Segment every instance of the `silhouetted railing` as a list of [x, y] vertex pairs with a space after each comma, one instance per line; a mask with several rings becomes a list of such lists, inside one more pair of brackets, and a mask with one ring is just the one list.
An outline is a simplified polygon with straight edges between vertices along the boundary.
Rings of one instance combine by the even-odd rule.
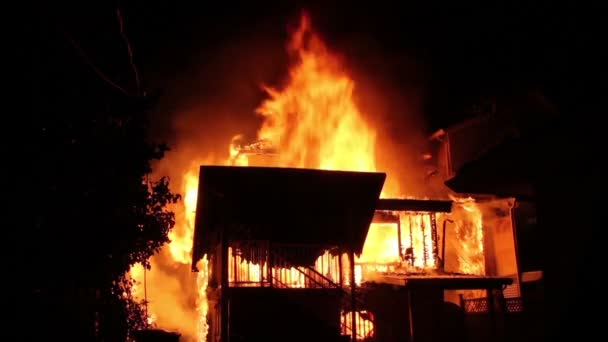
[[[324, 250], [318, 246], [296, 245], [272, 245], [271, 249], [267, 241], [232, 241], [228, 250], [228, 269], [229, 287], [267, 287], [290, 288], [334, 288], [339, 287], [341, 273], [339, 257], [326, 251], [319, 256], [319, 252]], [[301, 259], [306, 260], [312, 264], [310, 266], [302, 265]]]
[[[349, 286], [345, 287], [339, 284], [349, 284], [348, 279], [344, 279], [343, 268], [339, 255], [333, 254], [326, 251], [319, 256], [319, 246], [295, 245], [271, 245], [266, 241], [232, 241], [228, 250], [228, 269], [229, 287], [260, 287], [338, 289], [342, 292], [344, 298], [340, 320], [341, 326], [341, 334], [346, 335], [352, 335], [353, 329], [353, 310], [355, 310], [355, 318], [357, 341], [372, 341], [375, 333], [375, 322], [372, 313], [363, 309], [365, 305], [357, 293], [353, 304], [351, 292], [355, 290]], [[309, 266], [294, 262], [294, 259], [303, 259], [308, 260], [316, 260]]]
[[[375, 321], [373, 315], [369, 312], [364, 310], [360, 310], [355, 312], [355, 318], [357, 341], [373, 341], [375, 333], [374, 331], [375, 325]], [[343, 311], [341, 314], [341, 334], [346, 335], [352, 335], [352, 311]]]
[[229, 286], [234, 287], [266, 287], [271, 286], [268, 276], [268, 243], [265, 241], [233, 241], [228, 249], [228, 272]]
[[[271, 250], [270, 254], [273, 267], [272, 266], [270, 277], [271, 277], [273, 286], [278, 287], [301, 288], [339, 288], [340, 286], [314, 268], [309, 266], [296, 266], [289, 262], [285, 256], [275, 250]], [[318, 265], [320, 259], [322, 264], [323, 262], [324, 256], [320, 256], [317, 261]]]
[[[495, 306], [495, 311], [500, 312], [515, 313], [523, 311], [523, 302], [521, 297], [517, 297], [515, 298], [506, 298], [499, 300], [494, 300]], [[467, 299], [463, 300], [463, 308], [466, 313], [489, 313], [489, 302], [487, 298], [475, 298], [473, 299]]]

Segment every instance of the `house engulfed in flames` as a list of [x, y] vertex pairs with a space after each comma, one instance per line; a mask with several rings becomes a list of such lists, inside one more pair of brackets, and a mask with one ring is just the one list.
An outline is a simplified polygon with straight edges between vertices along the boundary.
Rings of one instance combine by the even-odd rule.
[[[458, 327], [450, 327], [449, 308], [458, 307], [460, 311], [482, 311], [493, 318], [502, 310], [504, 293], [517, 297], [519, 283], [510, 213], [512, 201], [505, 199], [477, 201], [470, 197], [450, 196], [447, 189], [441, 199], [406, 199], [407, 190], [399, 189], [390, 178], [398, 166], [381, 170], [376, 165], [376, 143], [382, 137], [367, 123], [354, 100], [354, 83], [312, 29], [305, 15], [287, 47], [295, 60], [287, 85], [281, 90], [266, 88], [269, 97], [256, 111], [264, 120], [254, 143], [245, 143], [239, 135], [230, 143], [229, 156], [219, 160], [203, 160], [197, 155], [185, 156], [193, 162], [180, 170], [185, 198], [167, 248], [151, 260], [152, 267], [147, 278], [142, 268], [134, 268], [130, 274], [150, 289], [138, 285], [133, 294], [149, 301], [150, 322], [158, 328], [181, 332], [183, 338], [200, 341], [279, 340], [315, 340], [436, 341], [457, 336]], [[196, 279], [180, 273], [186, 264], [198, 273]], [[184, 288], [194, 289], [195, 299], [184, 296]], [[484, 303], [486, 310], [470, 309], [474, 303]]]
[[[308, 169], [256, 167], [202, 166], [200, 170], [197, 213], [192, 262], [193, 267], [207, 255], [208, 339], [213, 341], [276, 339], [303, 340], [402, 340], [439, 339], [439, 332], [453, 339], [453, 332], [441, 328], [444, 297], [482, 296], [490, 301], [502, 299], [502, 287], [512, 283], [512, 278], [485, 276], [483, 246], [480, 215], [470, 215], [477, 209], [474, 202], [379, 198], [385, 177], [382, 173], [331, 171]], [[366, 250], [364, 246], [371, 239], [381, 245]], [[457, 244], [450, 257], [445, 246]], [[456, 229], [446, 229], [452, 223]], [[455, 236], [449, 239], [447, 231]]]

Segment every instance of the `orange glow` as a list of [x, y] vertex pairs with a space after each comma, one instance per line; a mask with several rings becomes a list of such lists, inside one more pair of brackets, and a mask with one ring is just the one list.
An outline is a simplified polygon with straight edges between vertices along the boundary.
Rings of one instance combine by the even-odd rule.
[[[272, 155], [272, 166], [355, 171], [376, 171], [376, 130], [368, 124], [355, 99], [355, 82], [313, 31], [308, 17], [303, 16], [299, 27], [291, 37], [288, 48], [294, 59], [287, 82], [281, 89], [264, 87], [269, 97], [255, 111], [264, 120], [255, 137], [261, 141], [266, 141], [278, 151]], [[234, 135], [230, 142], [220, 142], [223, 151], [220, 157], [202, 159], [197, 149], [175, 150], [180, 159], [188, 163], [174, 163], [169, 159], [160, 162], [178, 176], [171, 181], [179, 187], [173, 191], [183, 194], [183, 201], [175, 206], [176, 223], [169, 235], [171, 242], [151, 259], [152, 269], [145, 273], [140, 265], [133, 266], [129, 274], [140, 283], [132, 290], [137, 298], [144, 298], [144, 275], [146, 275], [149, 319], [158, 328], [180, 332], [183, 341], [205, 341], [208, 330], [206, 315], [208, 310], [206, 294], [208, 269], [206, 257], [197, 264], [200, 273], [194, 275], [190, 269], [199, 166], [215, 164], [247, 166], [256, 164], [244, 150], [243, 135]], [[315, 281], [322, 282], [328, 279], [335, 283], [350, 284], [349, 268], [346, 256], [341, 256], [343, 279], [339, 279], [339, 258], [328, 253], [321, 255], [312, 270], [290, 267], [273, 267], [269, 270], [267, 262], [255, 264], [240, 257], [235, 249], [229, 248], [229, 281], [237, 286], [262, 286], [270, 279], [276, 279], [286, 287], [304, 287]], [[360, 284], [365, 280], [366, 272], [392, 272], [399, 268], [400, 259], [396, 224], [371, 224], [362, 254], [355, 261], [355, 283]], [[462, 201], [459, 213], [458, 253], [465, 255], [457, 262], [462, 273], [483, 274], [483, 246], [481, 242], [481, 217], [474, 202]], [[438, 264], [431, 252], [430, 216], [417, 213], [403, 213], [399, 215], [402, 247], [412, 249], [415, 256], [413, 267], [419, 269], [434, 269]], [[360, 337], [373, 335], [373, 324], [367, 313], [357, 312], [357, 330]], [[350, 312], [342, 315], [343, 328], [352, 327]], [[396, 190], [384, 187], [383, 197], [398, 197]], [[474, 218], [473, 226], [465, 224], [470, 217]]]
[[357, 260], [358, 263], [369, 263], [386, 264], [397, 261], [399, 260], [398, 249], [397, 230], [396, 225], [392, 224], [379, 223], [375, 223], [370, 226], [361, 256]]
[[[364, 265], [363, 275], [372, 272], [395, 272], [399, 270], [405, 272], [432, 270], [437, 267], [437, 261], [432, 251], [433, 247], [431, 221], [429, 213], [402, 212], [397, 214], [400, 225], [387, 223], [374, 223], [370, 227], [361, 257], [355, 259], [357, 263]], [[412, 250], [413, 259], [403, 260], [400, 254], [404, 255], [407, 248]], [[401, 240], [401, 250], [399, 246], [399, 236]]]
[[240, 144], [242, 139], [242, 135], [238, 134], [233, 137], [229, 146], [229, 161], [228, 159], [229, 164], [237, 166], [248, 166], [249, 164], [246, 154], [241, 154], [240, 149]]
[[142, 300], [147, 297], [148, 303], [148, 323], [155, 327], [180, 333], [183, 341], [203, 341], [208, 328], [205, 317], [207, 312], [206, 288], [207, 278], [206, 258], [200, 261], [197, 265], [201, 271], [197, 274], [192, 273], [190, 269], [195, 209], [197, 200], [198, 182], [198, 166], [205, 161], [198, 161], [189, 169], [184, 172], [182, 178], [177, 181], [183, 185], [178, 192], [182, 194], [182, 201], [172, 209], [176, 215], [176, 224], [169, 234], [170, 242], [156, 255], [150, 259], [151, 269], [145, 272], [142, 266], [138, 264], [132, 267], [129, 274], [137, 282], [132, 291], [135, 297]]
[[196, 207], [198, 187], [198, 172], [193, 170], [184, 175], [183, 184], [184, 182], [183, 198], [184, 221], [178, 223], [182, 224], [168, 234], [171, 242], [168, 246], [173, 260], [183, 264], [187, 264], [191, 263], [191, 253], [194, 228], [194, 219]]
[[327, 49], [318, 36], [311, 31], [310, 20], [304, 15], [298, 30], [293, 34], [289, 46], [290, 51], [297, 60], [290, 70], [290, 77], [286, 86], [280, 91], [269, 87], [265, 88], [270, 97], [256, 111], [265, 119], [258, 133], [258, 138], [268, 140], [278, 149], [277, 166], [334, 170], [375, 171], [375, 132], [365, 121], [354, 100], [354, 82], [345, 72], [336, 59]]
[[476, 275], [485, 275], [485, 263], [483, 243], [482, 211], [477, 204], [472, 198], [460, 198], [452, 197], [454, 205], [451, 215], [454, 220], [454, 235], [451, 239], [449, 235], [447, 241], [451, 242], [451, 247], [457, 257], [457, 262], [456, 271], [460, 273]]
[[[374, 326], [371, 314], [365, 311], [355, 311], [355, 317], [357, 336], [357, 340], [364, 340], [370, 338], [374, 336]], [[352, 312], [342, 312], [341, 317], [341, 330], [342, 334], [349, 335], [352, 333]]]
[[[269, 271], [268, 267], [269, 263], [268, 257], [263, 258], [263, 261], [257, 262], [253, 262], [241, 256], [239, 249], [229, 247], [228, 254], [229, 265], [228, 266], [228, 277], [230, 286], [239, 287], [259, 287], [272, 286], [278, 288], [307, 288], [329, 286], [334, 286], [340, 282], [340, 277], [338, 256], [330, 254], [328, 251], [318, 257], [313, 266], [309, 267], [300, 266], [296, 267], [283, 267], [280, 265], [273, 266]], [[275, 262], [280, 262], [280, 255], [273, 255]]]

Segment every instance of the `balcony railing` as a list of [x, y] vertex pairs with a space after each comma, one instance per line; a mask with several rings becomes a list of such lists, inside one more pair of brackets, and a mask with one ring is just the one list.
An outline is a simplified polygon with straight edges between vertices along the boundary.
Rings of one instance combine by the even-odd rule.
[[[522, 298], [520, 296], [515, 298], [506, 298], [499, 300], [494, 301], [495, 307], [495, 312], [518, 313], [524, 310]], [[464, 310], [467, 313], [489, 313], [489, 302], [487, 298], [475, 298], [471, 299], [466, 299], [462, 301]]]
[[[363, 309], [364, 303], [355, 292], [355, 303], [352, 302], [353, 297], [351, 292], [357, 289], [350, 286], [349, 275], [350, 270], [347, 263], [342, 263], [344, 256], [326, 249], [321, 255], [319, 251], [325, 250], [318, 246], [273, 244], [272, 246], [266, 241], [232, 241], [228, 250], [228, 278], [230, 287], [262, 287], [285, 288], [331, 288], [338, 289], [344, 294], [344, 303], [340, 319], [342, 335], [353, 335], [353, 309], [354, 311], [354, 322], [356, 329], [356, 341], [372, 341], [375, 333], [375, 322], [372, 313]], [[310, 265], [294, 262], [294, 259], [301, 260], [316, 260]]]

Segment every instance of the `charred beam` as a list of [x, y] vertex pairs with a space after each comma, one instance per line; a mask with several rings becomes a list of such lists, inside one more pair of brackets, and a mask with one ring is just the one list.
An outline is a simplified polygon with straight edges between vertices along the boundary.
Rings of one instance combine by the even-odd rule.
[[432, 250], [433, 260], [437, 261], [439, 255], [438, 250], [438, 239], [437, 224], [436, 217], [435, 213], [433, 213], [429, 214], [430, 217], [431, 231], [432, 243], [433, 241]]
[[394, 211], [407, 211], [430, 212], [450, 212], [452, 207], [452, 201], [432, 200], [397, 199], [379, 199], [375, 210]]
[[[429, 265], [427, 264], [429, 257], [428, 252], [429, 254], [427, 243], [425, 242], [422, 243], [423, 247], [423, 262], [424, 266], [425, 266]], [[421, 219], [420, 222], [420, 228], [422, 236], [422, 241], [427, 241], [426, 240], [426, 236], [425, 231], [426, 231], [425, 226], [425, 220]]]
[[465, 289], [500, 289], [504, 286], [513, 284], [513, 279], [509, 277], [472, 276], [436, 276], [432, 277], [426, 276], [416, 276], [384, 275], [377, 277], [377, 282], [399, 286], [410, 287], [438, 287], [444, 289], [464, 290]]
[[375, 223], [388, 223], [397, 224], [401, 221], [399, 215], [394, 214], [390, 212], [384, 211], [376, 211], [374, 214], [372, 222]]

